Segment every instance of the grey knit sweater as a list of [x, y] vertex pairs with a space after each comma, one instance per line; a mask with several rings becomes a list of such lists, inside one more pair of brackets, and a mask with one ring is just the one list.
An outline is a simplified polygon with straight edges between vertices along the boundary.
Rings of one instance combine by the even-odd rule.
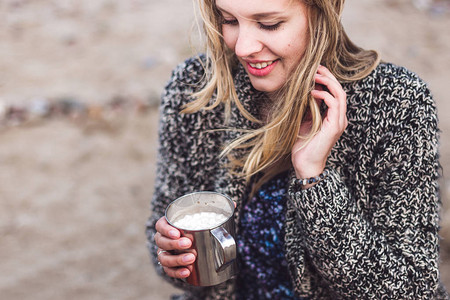
[[[439, 199], [438, 124], [435, 104], [428, 89], [421, 79], [404, 68], [382, 63], [365, 79], [343, 85], [347, 95], [349, 125], [333, 149], [327, 163], [331, 173], [327, 178], [309, 189], [303, 190], [294, 184], [290, 185], [287, 204], [285, 243], [285, 252], [296, 294], [314, 299], [449, 299], [439, 279]], [[227, 160], [217, 158], [222, 146], [238, 136], [240, 132], [213, 130], [225, 127], [223, 107], [191, 114], [179, 114], [181, 106], [192, 100], [191, 94], [200, 88], [204, 71], [198, 58], [192, 58], [177, 67], [165, 89], [160, 108], [159, 147], [157, 176], [152, 204], [153, 212], [146, 226], [150, 252], [158, 272], [168, 280], [185, 290], [184, 299], [233, 299], [233, 279], [216, 287], [200, 288], [189, 286], [181, 281], [168, 278], [156, 263], [155, 222], [162, 216], [168, 203], [186, 193], [203, 190], [212, 190], [229, 195], [237, 204], [236, 222], [239, 222], [239, 209], [247, 191], [244, 180], [228, 173], [225, 165]], [[235, 75], [235, 84], [239, 98], [247, 110], [257, 116], [263, 95], [252, 87], [244, 69], [239, 67]], [[244, 118], [236, 107], [232, 107], [231, 119], [226, 128], [251, 129], [259, 126]]]

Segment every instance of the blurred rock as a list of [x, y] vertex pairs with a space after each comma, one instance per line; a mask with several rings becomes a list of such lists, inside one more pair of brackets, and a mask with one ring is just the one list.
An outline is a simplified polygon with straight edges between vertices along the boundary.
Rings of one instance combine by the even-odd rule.
[[3, 100], [1, 98], [0, 101], [0, 123], [5, 119], [7, 112], [7, 107]]
[[412, 0], [413, 5], [417, 8], [421, 10], [428, 10], [431, 6], [433, 1], [431, 0]]
[[90, 119], [99, 120], [103, 119], [103, 109], [101, 106], [97, 105], [92, 105], [88, 107], [88, 116]]
[[9, 126], [15, 126], [19, 125], [23, 123], [27, 120], [28, 114], [26, 108], [18, 106], [12, 106], [7, 109], [6, 116], [6, 124]]
[[412, 0], [413, 5], [418, 9], [420, 10], [429, 12], [432, 16], [437, 17], [441, 16], [449, 12], [450, 8], [450, 1], [448, 0]]
[[443, 1], [438, 1], [433, 3], [430, 9], [430, 12], [433, 16], [438, 17], [442, 16], [450, 12], [450, 1], [448, 0], [441, 0]]
[[33, 98], [30, 103], [28, 110], [31, 118], [41, 118], [48, 117], [51, 113], [51, 106], [48, 99], [41, 97], [36, 97], [38, 98]]
[[52, 108], [52, 113], [55, 115], [63, 115], [68, 116], [72, 118], [79, 118], [87, 114], [87, 109], [86, 105], [73, 98], [63, 98], [56, 101]]

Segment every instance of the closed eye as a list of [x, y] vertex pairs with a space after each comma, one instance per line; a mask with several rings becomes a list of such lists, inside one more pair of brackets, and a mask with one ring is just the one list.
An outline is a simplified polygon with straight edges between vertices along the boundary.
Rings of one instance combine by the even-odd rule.
[[222, 18], [222, 24], [227, 25], [237, 25], [238, 23], [239, 22], [235, 19], [228, 19]]
[[[259, 28], [265, 30], [270, 31], [274, 31], [276, 30], [282, 25], [283, 21], [281, 21], [275, 24], [270, 24], [270, 25], [259, 22], [258, 23]], [[238, 25], [238, 20], [236, 19], [230, 19], [222, 18], [222, 24], [225, 25]]]
[[272, 31], [276, 30], [280, 27], [283, 22], [278, 22], [278, 23], [270, 25], [267, 25], [262, 23], [258, 23], [260, 28], [264, 30]]

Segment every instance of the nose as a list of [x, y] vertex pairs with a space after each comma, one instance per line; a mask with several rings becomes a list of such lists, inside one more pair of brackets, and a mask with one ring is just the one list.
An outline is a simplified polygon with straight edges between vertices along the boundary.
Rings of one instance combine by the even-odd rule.
[[239, 57], [249, 57], [263, 50], [263, 43], [260, 41], [255, 33], [248, 29], [241, 27], [238, 35], [235, 47], [235, 54]]

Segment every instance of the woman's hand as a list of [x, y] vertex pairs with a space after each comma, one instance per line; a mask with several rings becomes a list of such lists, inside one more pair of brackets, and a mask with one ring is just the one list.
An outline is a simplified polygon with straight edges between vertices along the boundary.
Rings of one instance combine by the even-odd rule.
[[[304, 148], [300, 148], [306, 143], [303, 139], [299, 138], [294, 145], [291, 157], [297, 178], [307, 178], [316, 176], [322, 173], [325, 167], [327, 159], [333, 147], [346, 128], [348, 123], [346, 115], [346, 94], [339, 82], [326, 67], [320, 66], [315, 77], [316, 87], [325, 86], [327, 90], [317, 88], [311, 92], [312, 95], [319, 104], [324, 101], [328, 108], [324, 116], [321, 129]], [[311, 128], [311, 120], [306, 120], [302, 122], [299, 134], [302, 136], [308, 134]]]
[[[164, 270], [168, 276], [176, 278], [185, 278], [189, 276], [192, 270], [192, 264], [196, 258], [194, 254], [187, 251], [192, 246], [192, 242], [189, 238], [183, 237], [182, 238], [179, 230], [169, 225], [165, 217], [161, 217], [157, 222], [155, 227], [157, 231], [155, 235], [155, 242], [158, 247], [158, 259]], [[172, 254], [174, 253], [180, 253], [178, 254]]]

